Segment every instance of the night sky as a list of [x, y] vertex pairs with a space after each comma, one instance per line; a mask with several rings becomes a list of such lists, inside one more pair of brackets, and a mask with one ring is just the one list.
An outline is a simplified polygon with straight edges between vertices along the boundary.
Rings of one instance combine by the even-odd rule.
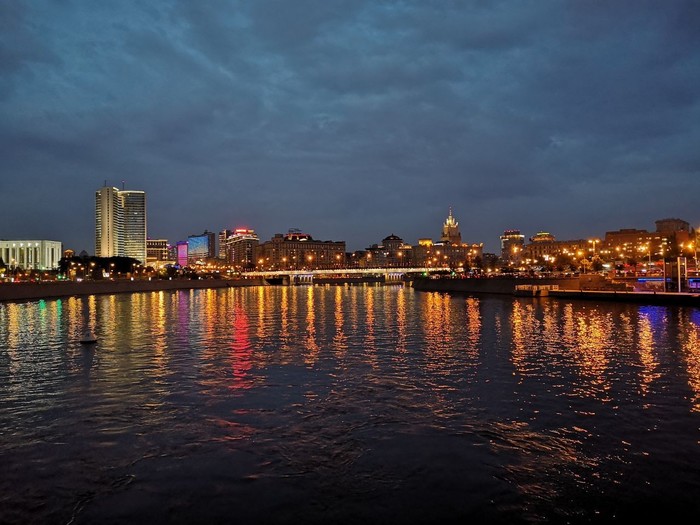
[[254, 228], [262, 240], [296, 227], [321, 240], [346, 240], [349, 250], [361, 249], [394, 232], [412, 245], [421, 237], [437, 238], [451, 205], [466, 242], [484, 242], [486, 251], [498, 251], [498, 237], [504, 229], [518, 228], [528, 237], [543, 229], [561, 240], [597, 236], [618, 228], [654, 228], [654, 220], [676, 216], [700, 227], [700, 1], [426, 1], [250, 1], [115, 2], [3, 0], [0, 4], [0, 239], [58, 239], [67, 248], [94, 252], [94, 192], [105, 184], [148, 192], [148, 236], [178, 241], [192, 234], [242, 226]]

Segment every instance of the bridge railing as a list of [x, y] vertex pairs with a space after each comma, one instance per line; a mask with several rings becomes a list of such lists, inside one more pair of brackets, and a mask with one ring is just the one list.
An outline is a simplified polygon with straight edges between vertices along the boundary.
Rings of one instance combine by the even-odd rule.
[[255, 277], [286, 277], [316, 275], [383, 275], [390, 274], [394, 275], [398, 274], [403, 275], [413, 273], [427, 273], [444, 272], [446, 268], [429, 268], [423, 267], [407, 268], [388, 267], [384, 268], [363, 268], [341, 269], [325, 269], [303, 270], [279, 270], [257, 271], [245, 272], [244, 276]]

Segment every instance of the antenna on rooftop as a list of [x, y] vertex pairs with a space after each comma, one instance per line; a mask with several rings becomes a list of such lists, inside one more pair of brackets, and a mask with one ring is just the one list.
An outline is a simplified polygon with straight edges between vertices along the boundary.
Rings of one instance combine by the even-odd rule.
[[122, 180], [122, 189], [124, 192], [125, 188], [125, 182], [126, 181]]

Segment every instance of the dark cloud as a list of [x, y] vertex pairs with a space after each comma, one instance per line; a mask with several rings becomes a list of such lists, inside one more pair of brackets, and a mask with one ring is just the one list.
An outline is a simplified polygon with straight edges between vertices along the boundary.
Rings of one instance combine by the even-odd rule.
[[266, 237], [296, 226], [324, 239], [344, 239], [355, 250], [394, 232], [409, 241], [437, 236], [448, 207], [452, 205], [466, 238], [496, 251], [498, 234], [505, 228], [519, 228], [528, 235], [545, 228], [561, 238], [591, 236], [622, 227], [651, 228], [655, 219], [676, 215], [700, 226], [695, 196], [699, 193], [700, 6], [695, 1], [578, 3], [497, 1], [447, 2], [276, 1], [244, 2], [128, 2], [91, 4], [47, 0], [43, 2], [3, 2], [0, 11], [0, 189], [3, 199], [0, 237], [52, 237], [76, 249], [93, 250], [93, 194], [105, 182], [148, 191], [149, 234], [175, 241], [197, 232], [245, 224]]

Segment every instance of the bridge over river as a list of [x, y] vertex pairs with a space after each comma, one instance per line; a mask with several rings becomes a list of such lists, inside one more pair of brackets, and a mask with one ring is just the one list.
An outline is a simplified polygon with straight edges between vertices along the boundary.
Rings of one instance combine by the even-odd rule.
[[384, 267], [378, 268], [328, 269], [302, 270], [251, 271], [243, 274], [247, 277], [267, 279], [280, 279], [289, 284], [310, 284], [319, 279], [336, 279], [340, 281], [344, 278], [357, 278], [377, 276], [387, 283], [404, 281], [407, 276], [444, 272], [449, 269], [430, 267]]

